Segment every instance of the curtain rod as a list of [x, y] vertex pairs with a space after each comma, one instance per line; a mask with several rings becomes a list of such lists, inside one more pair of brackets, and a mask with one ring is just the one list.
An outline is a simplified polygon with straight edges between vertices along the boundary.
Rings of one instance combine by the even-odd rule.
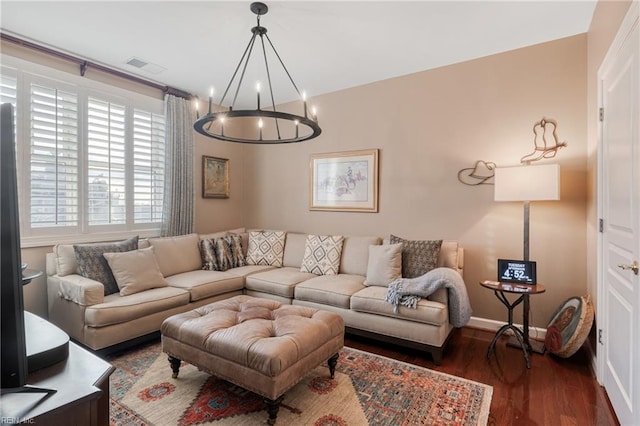
[[84, 76], [88, 68], [92, 68], [105, 73], [144, 85], [160, 90], [165, 94], [169, 94], [187, 99], [191, 99], [193, 95], [187, 92], [168, 86], [157, 83], [111, 68], [68, 54], [44, 46], [1, 32], [0, 33], [0, 39], [9, 42], [52, 56], [71, 62], [78, 64], [80, 67], [79, 71], [81, 76]]

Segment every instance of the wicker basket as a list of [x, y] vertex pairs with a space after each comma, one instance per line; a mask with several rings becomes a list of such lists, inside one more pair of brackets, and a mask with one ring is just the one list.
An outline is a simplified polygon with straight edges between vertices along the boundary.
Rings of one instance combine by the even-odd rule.
[[[575, 354], [585, 341], [589, 333], [593, 323], [594, 317], [594, 312], [590, 296], [587, 295], [580, 298], [575, 297], [571, 298], [564, 302], [554, 314], [550, 322], [550, 326], [554, 323], [556, 319], [574, 299], [580, 300], [579, 304], [580, 316], [573, 332], [558, 350], [550, 350], [550, 352], [560, 357], [566, 358]], [[575, 323], [572, 318], [572, 323]]]

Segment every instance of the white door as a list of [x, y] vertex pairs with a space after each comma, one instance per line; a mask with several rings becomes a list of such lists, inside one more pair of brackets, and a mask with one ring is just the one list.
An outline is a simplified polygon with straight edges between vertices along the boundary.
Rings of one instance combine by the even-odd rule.
[[640, 278], [637, 267], [640, 257], [640, 87], [640, 36], [636, 6], [631, 8], [636, 17], [627, 16], [599, 73], [602, 111], [601, 126], [601, 179], [600, 209], [603, 221], [601, 240], [601, 299], [598, 306], [602, 311], [599, 316], [603, 330], [602, 346], [598, 349], [598, 358], [604, 357], [602, 380], [614, 409], [622, 425], [640, 425]]

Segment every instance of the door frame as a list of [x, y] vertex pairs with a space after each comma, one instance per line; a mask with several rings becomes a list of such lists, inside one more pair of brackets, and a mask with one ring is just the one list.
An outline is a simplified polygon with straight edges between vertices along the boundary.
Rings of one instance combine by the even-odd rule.
[[[630, 6], [612, 43], [607, 52], [604, 59], [597, 72], [597, 114], [603, 106], [603, 87], [602, 82], [603, 76], [613, 64], [614, 59], [631, 33], [635, 26], [640, 25], [640, 5], [638, 1], [633, 1]], [[607, 313], [602, 311], [606, 310], [606, 304], [599, 302], [604, 301], [605, 293], [604, 285], [606, 269], [603, 264], [603, 248], [604, 234], [598, 230], [599, 224], [596, 224], [597, 242], [596, 283], [597, 289], [596, 322], [598, 329], [605, 330], [609, 327], [606, 323]], [[603, 156], [603, 122], [597, 119], [597, 132], [598, 136], [597, 145], [597, 217], [598, 221], [603, 218], [603, 189], [604, 185], [603, 178], [604, 161]], [[601, 343], [597, 334], [595, 357], [596, 378], [600, 384], [604, 386], [605, 358], [602, 354], [606, 351], [606, 343]], [[634, 343], [640, 346], [640, 341]]]

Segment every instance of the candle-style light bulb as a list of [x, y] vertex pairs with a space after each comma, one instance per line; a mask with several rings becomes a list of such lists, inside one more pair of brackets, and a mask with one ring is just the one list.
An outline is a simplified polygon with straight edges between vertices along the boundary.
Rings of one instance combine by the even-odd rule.
[[199, 102], [196, 98], [195, 103], [195, 107], [196, 117], [199, 118]]
[[257, 108], [258, 110], [261, 108], [260, 101], [260, 95], [261, 85], [259, 81], [256, 83], [257, 97]]
[[314, 106], [312, 109], [312, 113], [315, 119], [316, 117], [317, 119], [317, 108]]
[[262, 133], [263, 123], [262, 119], [259, 119], [258, 123], [259, 131], [259, 140], [262, 140]]
[[306, 96], [306, 92], [304, 91], [302, 92], [302, 96], [304, 111], [304, 117], [307, 118], [307, 107]]
[[298, 120], [294, 120], [295, 126], [295, 138], [297, 139], [299, 136], [299, 129], [298, 124], [299, 126], [299, 122]]
[[220, 119], [220, 123], [221, 135], [225, 136], [224, 135], [224, 124], [225, 118], [224, 116], [220, 116], [219, 121]]
[[212, 101], [214, 93], [214, 88], [212, 85], [210, 88], [209, 94], [208, 113], [211, 114], [212, 110]]

